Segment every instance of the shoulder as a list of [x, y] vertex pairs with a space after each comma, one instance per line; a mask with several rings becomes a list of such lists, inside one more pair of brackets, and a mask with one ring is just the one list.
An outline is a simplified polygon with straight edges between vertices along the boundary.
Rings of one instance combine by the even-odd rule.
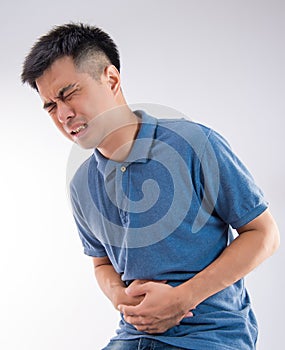
[[158, 119], [157, 128], [157, 138], [167, 140], [167, 143], [176, 144], [180, 144], [184, 145], [183, 147], [187, 146], [195, 150], [195, 153], [201, 153], [207, 144], [214, 142], [217, 134], [213, 129], [207, 126], [200, 123], [182, 118], [176, 119]]
[[175, 119], [158, 119], [158, 123], [157, 123], [159, 131], [160, 130], [164, 130], [164, 132], [176, 133], [181, 136], [189, 138], [189, 136], [194, 137], [195, 135], [200, 136], [202, 135], [208, 137], [213, 131], [213, 130], [205, 125], [202, 124], [191, 120], [188, 120], [184, 118], [179, 118]]

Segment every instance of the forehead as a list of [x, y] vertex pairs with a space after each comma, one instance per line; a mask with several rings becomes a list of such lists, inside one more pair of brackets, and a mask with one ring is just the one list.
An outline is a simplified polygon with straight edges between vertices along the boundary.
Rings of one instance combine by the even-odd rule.
[[43, 99], [47, 99], [56, 96], [59, 90], [68, 85], [77, 83], [79, 81], [82, 74], [78, 73], [71, 57], [63, 57], [56, 60], [36, 81], [37, 86], [40, 94]]

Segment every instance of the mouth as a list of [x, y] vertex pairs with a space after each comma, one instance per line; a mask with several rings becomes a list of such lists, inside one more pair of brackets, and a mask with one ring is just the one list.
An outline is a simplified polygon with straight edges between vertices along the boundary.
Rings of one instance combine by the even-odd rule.
[[82, 125], [81, 125], [75, 129], [70, 132], [70, 133], [72, 136], [77, 135], [82, 131], [86, 129], [88, 126], [88, 124], [86, 123]]

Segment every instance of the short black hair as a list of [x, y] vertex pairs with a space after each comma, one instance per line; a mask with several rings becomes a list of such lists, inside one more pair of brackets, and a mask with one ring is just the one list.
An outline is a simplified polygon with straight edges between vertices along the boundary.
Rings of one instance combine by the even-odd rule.
[[97, 58], [97, 72], [92, 72], [95, 78], [98, 76], [98, 63], [99, 65], [99, 70], [103, 70], [102, 62], [114, 65], [120, 73], [120, 59], [118, 50], [116, 45], [109, 35], [101, 29], [97, 27], [81, 23], [69, 23], [63, 25], [57, 26], [51, 29], [47, 34], [40, 37], [31, 49], [24, 62], [21, 77], [22, 83], [27, 83], [33, 88], [37, 90], [36, 81], [54, 62], [56, 60], [64, 56], [69, 56], [74, 60], [75, 66], [79, 68], [81, 64], [88, 58]]

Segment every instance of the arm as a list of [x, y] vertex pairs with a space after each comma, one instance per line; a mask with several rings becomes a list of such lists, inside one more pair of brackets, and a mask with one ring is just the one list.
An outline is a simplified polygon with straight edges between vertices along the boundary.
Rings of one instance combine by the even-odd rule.
[[[137, 296], [129, 296], [125, 293], [126, 287], [120, 276], [115, 270], [112, 265], [108, 257], [94, 257], [93, 261], [95, 276], [100, 288], [112, 303], [118, 311], [118, 304], [135, 305], [141, 302], [144, 296], [135, 295]], [[143, 284], [143, 281], [139, 282]]]
[[192, 293], [187, 302], [194, 308], [201, 302], [210, 296], [223, 289], [231, 285], [246, 275], [255, 268], [276, 251], [279, 245], [279, 232], [276, 224], [269, 211], [267, 210], [249, 223], [241, 227], [237, 230], [239, 235], [224, 251], [215, 261], [189, 281], [180, 286], [180, 294], [185, 298], [187, 291]]
[[268, 210], [246, 225], [238, 229], [239, 236], [234, 240], [214, 262], [191, 279], [180, 285], [174, 288], [167, 285], [155, 285], [150, 282], [140, 286], [130, 286], [127, 290], [127, 294], [134, 296], [138, 293], [147, 293], [144, 299], [137, 307], [121, 305], [118, 307], [124, 314], [126, 321], [133, 324], [138, 330], [145, 331], [149, 333], [160, 333], [179, 323], [189, 310], [195, 309], [197, 305], [207, 298], [227, 287], [246, 275], [272, 254], [278, 248], [279, 242], [279, 232], [274, 220]]

